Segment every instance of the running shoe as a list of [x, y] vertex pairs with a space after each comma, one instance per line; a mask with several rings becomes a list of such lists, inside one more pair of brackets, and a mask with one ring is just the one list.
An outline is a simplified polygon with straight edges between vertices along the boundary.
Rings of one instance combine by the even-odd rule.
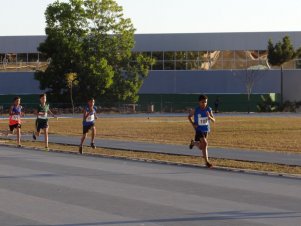
[[49, 147], [45, 147], [45, 151], [49, 151]]
[[23, 146], [19, 144], [19, 145], [16, 146], [19, 148], [21, 148]]
[[194, 140], [191, 140], [190, 144], [189, 145], [189, 149], [192, 149], [194, 146]]
[[211, 168], [214, 166], [209, 162], [206, 162], [206, 167]]
[[83, 154], [83, 146], [80, 146], [79, 149], [79, 154]]
[[96, 147], [94, 143], [91, 143], [91, 148], [95, 149]]
[[35, 141], [37, 139], [35, 133], [36, 132], [33, 132], [33, 136], [32, 136]]

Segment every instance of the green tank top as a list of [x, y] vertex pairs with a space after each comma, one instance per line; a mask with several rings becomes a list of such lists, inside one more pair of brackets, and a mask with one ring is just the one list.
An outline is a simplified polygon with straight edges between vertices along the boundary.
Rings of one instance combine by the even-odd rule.
[[37, 120], [42, 121], [46, 120], [46, 121], [48, 120], [48, 116], [47, 114], [49, 110], [49, 104], [45, 104], [43, 107], [41, 104], [37, 107], [38, 113], [45, 113], [45, 115], [39, 115], [37, 116]]

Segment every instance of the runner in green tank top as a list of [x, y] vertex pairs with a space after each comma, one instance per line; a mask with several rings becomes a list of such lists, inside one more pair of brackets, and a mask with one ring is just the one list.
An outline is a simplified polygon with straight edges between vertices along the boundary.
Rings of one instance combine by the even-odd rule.
[[48, 105], [46, 102], [47, 99], [46, 94], [41, 94], [40, 97], [40, 103], [35, 112], [36, 116], [37, 114], [36, 125], [36, 132], [33, 132], [33, 139], [36, 140], [36, 136], [40, 136], [41, 130], [42, 129], [44, 133], [45, 139], [45, 148], [48, 149], [48, 131], [49, 127], [48, 120], [48, 111], [53, 117], [57, 118], [52, 112], [49, 107], [49, 103]]

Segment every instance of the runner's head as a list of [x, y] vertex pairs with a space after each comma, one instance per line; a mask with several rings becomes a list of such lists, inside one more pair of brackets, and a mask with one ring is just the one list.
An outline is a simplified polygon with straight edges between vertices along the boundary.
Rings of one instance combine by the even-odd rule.
[[200, 108], [204, 109], [205, 107], [206, 109], [208, 98], [206, 95], [200, 95], [199, 98], [199, 104]]
[[45, 104], [47, 100], [47, 97], [45, 93], [43, 94], [41, 94], [40, 97], [40, 102], [41, 104]]
[[90, 107], [94, 107], [95, 102], [94, 98], [89, 98], [88, 101], [88, 106]]
[[13, 102], [14, 105], [16, 106], [20, 105], [21, 99], [20, 97], [14, 97]]

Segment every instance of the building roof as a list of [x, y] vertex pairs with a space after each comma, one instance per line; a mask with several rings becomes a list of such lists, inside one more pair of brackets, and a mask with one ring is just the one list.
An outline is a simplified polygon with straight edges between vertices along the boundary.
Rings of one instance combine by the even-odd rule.
[[[301, 45], [301, 31], [294, 32], [265, 32], [221, 33], [195, 33], [161, 34], [136, 34], [135, 37], [136, 44], [133, 51], [145, 52], [148, 51], [181, 51], [228, 50], [263, 50], [267, 48], [267, 44], [270, 37], [275, 42], [280, 41], [284, 36], [288, 35], [291, 39], [293, 45], [298, 49]], [[0, 53], [32, 53], [37, 52], [37, 48], [41, 42], [45, 40], [46, 36], [0, 36]]]

